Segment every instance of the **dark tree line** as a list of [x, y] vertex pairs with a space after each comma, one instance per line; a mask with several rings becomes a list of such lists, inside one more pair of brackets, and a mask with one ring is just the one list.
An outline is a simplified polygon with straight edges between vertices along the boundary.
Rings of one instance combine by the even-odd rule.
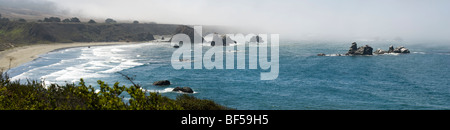
[[105, 23], [110, 24], [116, 23], [118, 22], [110, 18], [109, 18], [105, 20]]
[[88, 23], [95, 24], [96, 22], [95, 21], [91, 19], [91, 20], [88, 21]]
[[0, 13], [0, 22], [9, 22], [9, 19], [7, 18], [2, 18], [2, 15]]
[[71, 22], [76, 23], [80, 23], [81, 21], [76, 17], [69, 19], [67, 18], [61, 21], [67, 23]]
[[[76, 17], [70, 18], [70, 19], [68, 18], [61, 20], [61, 18], [57, 17], [51, 17], [47, 18], [47, 17], [42, 20], [38, 20], [37, 22], [42, 22], [57, 23], [61, 22], [66, 23], [81, 23], [80, 19]], [[117, 21], [111, 18], [107, 18], [105, 21], [105, 23], [109, 24], [113, 24], [117, 23]], [[0, 22], [9, 22], [9, 19], [7, 18], [2, 18], [2, 16], [0, 13]], [[98, 23], [92, 19], [91, 19], [86, 23], [94, 24]], [[24, 19], [19, 19], [18, 22], [28, 22]], [[132, 22], [135, 24], [139, 24], [139, 21], [136, 20]]]

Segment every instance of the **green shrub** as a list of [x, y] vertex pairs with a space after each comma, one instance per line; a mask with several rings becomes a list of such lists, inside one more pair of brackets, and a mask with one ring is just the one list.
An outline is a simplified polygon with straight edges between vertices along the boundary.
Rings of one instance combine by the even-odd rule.
[[[27, 84], [21, 84], [20, 81], [10, 81], [8, 75], [0, 72], [0, 110], [219, 110], [228, 109], [209, 100], [201, 100], [192, 96], [184, 95], [178, 96], [176, 100], [173, 100], [156, 93], [145, 93], [140, 87], [132, 86], [128, 87], [119, 85], [117, 81], [112, 87], [100, 80], [97, 82], [100, 87], [100, 91], [97, 92], [91, 85], [86, 86], [84, 80], [80, 78], [80, 82], [78, 85], [72, 84], [67, 84], [64, 86], [53, 84], [46, 87], [41, 83], [36, 81], [28, 81]], [[120, 97], [124, 92], [128, 93], [131, 98], [127, 101], [124, 100], [124, 96]]]
[[231, 110], [233, 109], [223, 106], [222, 106], [210, 100], [199, 99], [193, 96], [185, 94], [177, 96], [176, 100], [177, 104], [181, 105], [184, 109], [191, 110]]

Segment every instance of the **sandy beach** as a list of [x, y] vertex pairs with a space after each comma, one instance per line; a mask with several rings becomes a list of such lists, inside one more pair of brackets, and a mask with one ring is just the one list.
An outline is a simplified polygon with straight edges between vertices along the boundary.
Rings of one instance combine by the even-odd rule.
[[77, 47], [97, 46], [108, 45], [116, 45], [129, 44], [133, 44], [135, 43], [117, 42], [94, 42], [92, 43], [63, 43], [43, 44], [31, 45], [19, 47], [17, 47], [3, 51], [0, 52], [0, 69], [4, 71], [10, 69], [8, 68], [13, 68], [25, 63], [29, 62], [39, 57], [39, 55], [44, 54], [45, 54], [54, 50], [66, 48]]

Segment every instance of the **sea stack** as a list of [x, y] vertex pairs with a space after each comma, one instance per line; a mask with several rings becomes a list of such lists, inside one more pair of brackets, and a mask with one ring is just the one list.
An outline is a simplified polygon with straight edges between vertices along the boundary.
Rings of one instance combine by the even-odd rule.
[[352, 45], [349, 50], [346, 54], [347, 55], [351, 55], [355, 53], [357, 49], [357, 43], [355, 42], [353, 42]]
[[410, 53], [409, 49], [406, 48], [402, 46], [395, 48], [393, 52], [396, 53]]
[[388, 54], [389, 53], [393, 53], [394, 52], [394, 48], [392, 44], [391, 46], [389, 46]]
[[[375, 54], [380, 55], [390, 53], [399, 53], [406, 54], [410, 53], [409, 49], [405, 48], [406, 47], [401, 46], [394, 49], [394, 47], [393, 45], [389, 46], [389, 50], [387, 51], [385, 51], [379, 48], [374, 53], [372, 47], [368, 45], [362, 46], [358, 48], [357, 47], [357, 43], [355, 42], [353, 42], [350, 48], [346, 54], [344, 55], [349, 56], [366, 55], [371, 55]], [[316, 55], [319, 56], [327, 56], [326, 54], [322, 53], [320, 53]], [[336, 56], [343, 56], [340, 54], [336, 54]], [[327, 55], [329, 56], [335, 56], [333, 55]]]
[[364, 45], [366, 46], [359, 47], [357, 51], [355, 51], [354, 55], [373, 55], [373, 48], [368, 45]]
[[373, 48], [368, 45], [367, 45], [357, 48], [357, 44], [358, 43], [354, 42], [347, 53], [344, 55], [373, 55]]
[[387, 52], [379, 48], [380, 49], [378, 49], [373, 53], [376, 54], [382, 54], [387, 53]]
[[211, 42], [211, 46], [220, 45], [226, 46], [232, 44], [236, 43], [236, 41], [230, 38], [230, 37], [226, 35], [218, 36], [220, 35], [216, 33], [216, 34], [213, 35], [213, 40]]

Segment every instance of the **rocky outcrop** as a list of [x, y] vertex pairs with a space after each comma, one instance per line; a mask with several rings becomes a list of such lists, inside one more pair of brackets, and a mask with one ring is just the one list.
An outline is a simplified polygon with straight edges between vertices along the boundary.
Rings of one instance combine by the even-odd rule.
[[183, 41], [178, 42], [180, 43], [174, 45], [173, 47], [176, 48], [178, 48], [183, 45]]
[[363, 46], [358, 48], [355, 47], [357, 47], [357, 43], [355, 42], [354, 42], [347, 53], [344, 55], [373, 55], [373, 48], [368, 45]]
[[392, 44], [390, 47], [389, 45], [389, 50], [387, 51], [383, 51], [380, 49], [377, 50], [373, 53], [378, 54], [394, 53], [401, 53], [405, 54], [410, 53], [409, 49], [406, 48], [402, 46], [398, 47], [394, 49], [394, 47]]
[[213, 36], [213, 40], [209, 43], [211, 43], [211, 46], [221, 45], [225, 46], [236, 43], [237, 42], [229, 37], [230, 36], [225, 35], [219, 36], [219, 34], [214, 34]]
[[410, 53], [409, 49], [406, 48], [402, 46], [398, 47], [393, 50], [393, 53]]
[[258, 36], [253, 36], [250, 40], [250, 42], [256, 43], [255, 42], [257, 43], [264, 42], [264, 41], [261, 37], [257, 35]]
[[[372, 47], [368, 45], [362, 46], [358, 48], [357, 47], [357, 43], [355, 42], [353, 42], [352, 45], [348, 51], [345, 55], [347, 56], [362, 55], [370, 55], [377, 54], [377, 55], [389, 53], [399, 53], [406, 54], [410, 53], [409, 49], [406, 48], [402, 46], [398, 47], [394, 49], [394, 46], [392, 45], [390, 46], [388, 51], [385, 51], [381, 49], [377, 49], [374, 53]], [[323, 53], [320, 53], [316, 56], [341, 56], [341, 54], [335, 54], [337, 55], [331, 54], [332, 55], [327, 55]]]
[[394, 48], [392, 44], [389, 48], [388, 53], [393, 53], [394, 52]]
[[211, 46], [213, 46], [223, 44], [222, 42], [221, 44], [222, 40], [219, 36], [219, 34], [215, 33], [214, 35], [213, 33], [213, 38], [211, 42]]
[[173, 91], [181, 92], [188, 93], [194, 93], [194, 91], [189, 87], [177, 87], [172, 90]]
[[230, 36], [225, 35], [223, 36], [222, 37], [222, 41], [224, 46], [232, 44], [235, 44], [237, 42], [229, 37]]
[[157, 81], [153, 83], [153, 85], [158, 86], [163, 86], [170, 85], [170, 81], [166, 80], [161, 80], [163, 81]]
[[[194, 28], [184, 25], [181, 25], [176, 29], [175, 34], [184, 34], [188, 35], [191, 41], [191, 43], [194, 43], [194, 37], [201, 37], [202, 39], [201, 43], [202, 42], [205, 41], [203, 37], [199, 34], [195, 32]], [[172, 40], [171, 38], [169, 42], [173, 41]]]
[[364, 45], [366, 46], [359, 47], [357, 51], [354, 51], [356, 52], [352, 55], [373, 55], [373, 48], [368, 45]]
[[374, 53], [375, 54], [382, 54], [387, 53], [387, 52], [381, 49], [377, 49]]
[[355, 42], [353, 42], [352, 45], [349, 50], [346, 54], [347, 55], [351, 55], [355, 53], [357, 49], [357, 43]]

